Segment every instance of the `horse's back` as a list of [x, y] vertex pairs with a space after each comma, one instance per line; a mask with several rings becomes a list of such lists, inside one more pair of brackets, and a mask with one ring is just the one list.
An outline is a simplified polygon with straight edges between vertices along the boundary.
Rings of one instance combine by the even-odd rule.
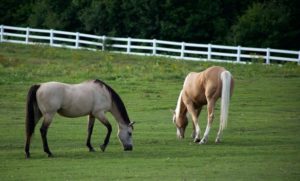
[[186, 95], [190, 97], [194, 102], [198, 102], [200, 104], [206, 104], [207, 102], [207, 98], [213, 98], [217, 99], [221, 94], [222, 83], [220, 77], [222, 72], [227, 70], [225, 68], [217, 66], [213, 66], [208, 68], [201, 72], [190, 72], [187, 76], [185, 80], [184, 85], [183, 87], [186, 93]]
[[207, 81], [211, 81], [216, 82], [219, 80], [220, 80], [220, 76], [223, 71], [227, 71], [226, 70], [224, 67], [216, 66], [212, 66], [201, 72], [206, 79]]
[[185, 82], [189, 81], [192, 82], [198, 82], [200, 84], [204, 84], [208, 82], [209, 81], [218, 82], [216, 81], [220, 79], [220, 74], [224, 71], [226, 71], [226, 69], [222, 67], [218, 66], [213, 66], [208, 68], [203, 71], [199, 72], [190, 72], [187, 76]]
[[183, 100], [186, 104], [187, 103], [191, 101], [195, 103], [206, 104], [206, 99], [205, 94], [202, 94], [202, 92], [205, 92], [205, 87], [203, 86], [204, 82], [204, 80], [202, 76], [200, 76], [201, 73], [194, 72], [190, 72], [185, 79], [183, 87], [183, 96], [182, 94]]
[[[62, 115], [68, 117], [77, 117], [89, 114], [100, 109], [106, 109], [110, 105], [108, 100], [109, 94], [104, 89], [104, 88], [96, 84], [91, 81], [87, 81], [79, 84], [68, 84], [57, 82], [53, 82], [43, 83], [37, 93], [38, 104], [42, 112], [46, 113], [49, 112], [57, 112]], [[108, 104], [104, 103], [108, 102]]]

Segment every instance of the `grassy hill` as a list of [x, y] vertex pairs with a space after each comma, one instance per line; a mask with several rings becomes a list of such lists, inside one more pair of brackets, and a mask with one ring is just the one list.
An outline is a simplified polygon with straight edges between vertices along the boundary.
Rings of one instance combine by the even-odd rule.
[[[81, 50], [59, 49], [41, 45], [31, 46], [0, 43], [0, 180], [7, 180], [81, 180], [263, 180], [299, 180], [300, 174], [300, 132], [300, 67], [294, 64], [274, 65], [252, 64], [245, 65], [182, 61], [156, 57], [135, 56], [105, 52]], [[112, 138], [105, 153], [101, 153], [99, 146], [103, 141], [106, 131], [102, 124], [96, 122], [92, 139], [93, 144], [97, 151], [90, 154], [85, 146], [87, 117], [72, 119], [56, 115], [48, 133], [49, 146], [55, 157], [48, 159], [42, 149], [42, 143], [38, 128], [33, 138], [31, 148], [32, 159], [26, 160], [24, 156], [24, 128], [25, 102], [28, 89], [32, 84], [50, 81], [60, 81], [70, 83], [78, 83], [86, 80], [97, 78], [103, 80], [114, 88], [122, 98], [128, 110], [130, 118], [136, 122], [133, 138], [134, 142], [134, 152], [123, 152], [122, 147], [116, 136], [117, 132], [116, 121], [107, 113], [113, 128]], [[235, 90], [231, 102], [228, 126], [224, 133], [223, 143], [219, 145], [213, 144], [219, 124], [219, 106], [217, 106], [215, 120], [207, 145], [197, 145], [188, 137], [183, 140], [177, 140], [175, 127], [172, 123], [170, 110], [175, 108], [178, 95], [186, 74], [191, 71], [200, 71], [212, 65], [218, 65], [223, 66], [231, 72], [235, 79]], [[206, 110], [202, 110], [200, 117], [201, 130], [203, 135], [206, 124]], [[187, 131], [187, 135], [191, 134], [191, 123]]]

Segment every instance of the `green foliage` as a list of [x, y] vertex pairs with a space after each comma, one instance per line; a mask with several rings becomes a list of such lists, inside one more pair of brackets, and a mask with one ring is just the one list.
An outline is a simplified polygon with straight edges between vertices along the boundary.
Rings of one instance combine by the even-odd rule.
[[[300, 79], [300, 67], [294, 64], [274, 65], [251, 64], [247, 65], [203, 62], [194, 62], [154, 57], [133, 56], [95, 51], [62, 49], [43, 46], [36, 46], [0, 43], [0, 144], [1, 180], [35, 180], [43, 177], [43, 180], [222, 180], [298, 180], [300, 163], [299, 150], [299, 135]], [[74, 83], [97, 78], [101, 79], [109, 84], [120, 94], [128, 110], [130, 118], [136, 122], [133, 136], [134, 140], [134, 152], [123, 152], [117, 137], [117, 127], [113, 117], [108, 115], [113, 127], [113, 132], [109, 146], [103, 154], [97, 146], [102, 143], [106, 131], [100, 123], [96, 122], [92, 140], [97, 151], [90, 154], [85, 146], [86, 130], [86, 118], [76, 118], [70, 119], [56, 116], [48, 132], [49, 145], [54, 154], [55, 158], [47, 158], [42, 151], [41, 140], [38, 129], [42, 122], [37, 125], [35, 136], [32, 141], [32, 159], [26, 160], [23, 153], [24, 139], [24, 130], [25, 102], [28, 89], [32, 84], [49, 81], [59, 81]], [[174, 109], [180, 89], [187, 73], [191, 71], [200, 71], [212, 65], [220, 65], [225, 67], [233, 74], [235, 81], [235, 90], [231, 101], [228, 127], [224, 133], [224, 142], [220, 144], [213, 144], [218, 129], [219, 105], [217, 106], [216, 113], [208, 144], [204, 145], [194, 144], [188, 135], [184, 140], [176, 140], [175, 128], [171, 120], [170, 108]], [[206, 123], [206, 112], [204, 108], [199, 118], [203, 134]], [[192, 125], [188, 126], [187, 135], [191, 134]]]
[[83, 30], [77, 26], [81, 26], [81, 24], [77, 17], [78, 15], [78, 11], [82, 8], [81, 6], [87, 4], [82, 2], [73, 0], [66, 0], [62, 1], [58, 0], [37, 0], [32, 6], [32, 12], [29, 17], [27, 21], [29, 26], [39, 28], [57, 29], [62, 30], [68, 30], [72, 31], [81, 30]]
[[242, 45], [246, 45], [254, 47], [272, 47], [276, 48], [280, 47], [280, 45], [286, 36], [282, 36], [286, 33], [286, 28], [288, 28], [289, 24], [290, 13], [288, 9], [280, 4], [275, 3], [271, 2], [269, 3], [255, 3], [248, 9], [244, 15], [240, 17], [237, 24], [233, 27], [234, 39], [236, 44]]
[[32, 5], [32, 0], [1, 0], [0, 7], [0, 24], [11, 25], [15, 24], [20, 26], [25, 25], [27, 24], [27, 20], [31, 11]]
[[298, 8], [300, 4], [298, 0], [276, 0], [258, 1], [246, 0], [242, 1], [238, 0], [200, 0], [179, 1], [175, 0], [132, 0], [128, 1], [112, 0], [34, 0], [9, 1], [5, 0], [0, 5], [0, 23], [5, 25], [26, 26], [38, 28], [57, 29], [62, 30], [75, 31], [100, 35], [123, 37], [131, 37], [202, 43], [211, 43], [241, 45], [246, 46], [266, 47], [288, 49], [299, 49], [300, 36], [300, 26], [298, 22], [299, 13]]

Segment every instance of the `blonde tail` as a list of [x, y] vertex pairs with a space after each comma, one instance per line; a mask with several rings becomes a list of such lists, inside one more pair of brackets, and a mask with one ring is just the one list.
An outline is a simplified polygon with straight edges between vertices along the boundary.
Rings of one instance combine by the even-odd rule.
[[222, 130], [224, 130], [226, 128], [227, 124], [228, 115], [230, 99], [230, 95], [231, 81], [231, 75], [229, 71], [223, 71], [221, 74], [222, 87], [221, 104], [220, 124]]

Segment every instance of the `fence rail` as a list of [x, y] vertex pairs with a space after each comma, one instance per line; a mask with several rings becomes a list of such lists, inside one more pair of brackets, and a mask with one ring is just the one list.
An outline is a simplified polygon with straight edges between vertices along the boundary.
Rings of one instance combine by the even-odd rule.
[[264, 63], [269, 64], [275, 62], [297, 62], [300, 66], [300, 51], [283, 50], [268, 48], [259, 48], [235, 46], [228, 46], [209, 44], [201, 44], [181, 42], [168, 41], [152, 39], [143, 39], [114, 37], [100, 36], [74, 32], [61, 31], [50, 29], [51, 30], [17, 27], [0, 25], [0, 42], [7, 42], [29, 44], [45, 44], [56, 47], [65, 47], [74, 49], [78, 49], [105, 50], [130, 54], [141, 55], [145, 55], [164, 56], [178, 59], [200, 61], [212, 61], [238, 63], [242, 63], [254, 61], [264, 62]]

